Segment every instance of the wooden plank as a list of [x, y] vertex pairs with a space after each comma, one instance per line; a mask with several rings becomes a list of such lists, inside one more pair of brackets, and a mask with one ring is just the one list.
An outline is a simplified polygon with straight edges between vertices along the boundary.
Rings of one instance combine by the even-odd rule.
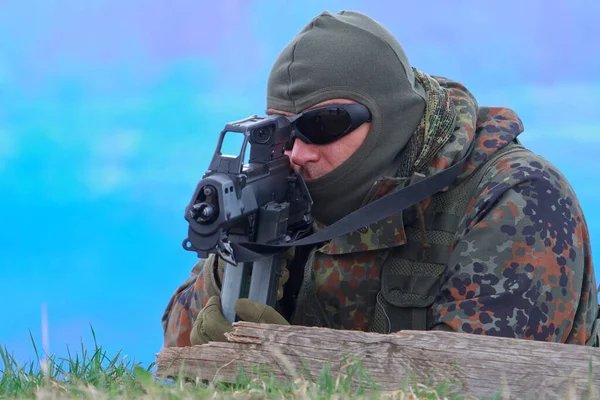
[[277, 378], [287, 379], [308, 374], [315, 380], [325, 366], [329, 366], [334, 376], [343, 371], [350, 355], [360, 361], [365, 372], [370, 375], [382, 391], [400, 390], [408, 378], [415, 378], [423, 382], [429, 378], [432, 385], [450, 381], [466, 395], [493, 397], [502, 389], [506, 398], [551, 398], [569, 393], [586, 399], [590, 390], [600, 396], [600, 349], [582, 346], [437, 331], [405, 331], [390, 335], [299, 326], [286, 326], [238, 322], [227, 336], [229, 342], [212, 342], [206, 345], [177, 348], [164, 348], [157, 356], [157, 373], [163, 376], [177, 376], [181, 373], [187, 377], [211, 381], [234, 382], [240, 366], [249, 374], [258, 363], [266, 363]]

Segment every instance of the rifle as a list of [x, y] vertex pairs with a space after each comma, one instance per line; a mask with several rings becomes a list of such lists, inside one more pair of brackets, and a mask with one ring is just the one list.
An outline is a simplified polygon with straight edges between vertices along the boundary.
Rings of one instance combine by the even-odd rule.
[[[252, 262], [236, 260], [230, 243], [253, 243], [267, 244], [277, 242], [290, 242], [306, 236], [311, 231], [312, 219], [310, 212], [312, 200], [302, 176], [294, 173], [284, 152], [285, 146], [291, 135], [292, 128], [289, 118], [279, 115], [262, 117], [253, 115], [244, 119], [226, 124], [220, 134], [216, 148], [208, 169], [197, 185], [190, 202], [185, 209], [185, 218], [189, 224], [187, 237], [183, 242], [183, 249], [196, 252], [199, 258], [207, 258], [210, 253], [216, 254], [225, 261], [221, 295], [221, 303], [224, 316], [230, 323], [236, 320], [234, 305], [239, 298], [245, 298], [271, 306], [275, 306], [283, 250]], [[245, 136], [238, 156], [223, 155], [222, 147], [226, 134], [237, 131]], [[244, 165], [247, 144], [250, 144], [249, 164]]]

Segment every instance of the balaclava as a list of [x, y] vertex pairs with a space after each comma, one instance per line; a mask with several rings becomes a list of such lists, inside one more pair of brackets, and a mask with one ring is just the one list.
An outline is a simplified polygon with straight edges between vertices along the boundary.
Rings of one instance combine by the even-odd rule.
[[343, 11], [335, 14], [324, 11], [303, 28], [283, 50], [272, 67], [267, 86], [267, 108], [297, 113], [326, 100], [337, 98], [347, 98], [367, 106], [372, 115], [372, 124], [369, 132], [363, 143], [352, 156], [341, 165], [325, 175], [306, 183], [314, 201], [313, 215], [317, 221], [328, 225], [359, 208], [367, 193], [377, 178], [383, 176], [394, 176], [399, 167], [401, 151], [419, 124], [424, 112], [427, 97], [422, 86], [418, 83], [403, 48], [387, 29], [366, 15], [356, 12]]

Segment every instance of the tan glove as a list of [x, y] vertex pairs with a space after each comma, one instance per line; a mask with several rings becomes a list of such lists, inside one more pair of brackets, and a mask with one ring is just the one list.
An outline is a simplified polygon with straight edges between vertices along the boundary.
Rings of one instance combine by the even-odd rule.
[[[220, 302], [220, 289], [215, 276], [215, 269], [219, 280], [223, 282], [224, 261], [211, 253], [205, 261], [203, 268], [203, 276], [205, 284], [205, 291], [209, 299], [206, 305], [200, 312], [195, 321], [190, 336], [191, 344], [202, 344], [211, 341], [225, 341], [224, 333], [231, 330], [231, 324], [223, 317]], [[234, 306], [234, 310], [241, 320], [253, 322], [280, 324], [289, 324], [284, 317], [275, 311], [272, 307], [245, 299], [239, 299]], [[279, 302], [283, 296], [283, 287], [289, 278], [289, 271], [286, 265], [295, 257], [295, 247], [287, 250], [282, 258], [280, 279], [276, 297]]]
[[[214, 296], [209, 299], [207, 304], [200, 312], [194, 323], [190, 337], [191, 345], [199, 345], [214, 341], [226, 342], [225, 333], [231, 331], [232, 325], [223, 317], [220, 302], [219, 296]], [[244, 298], [237, 300], [234, 306], [234, 310], [241, 320], [250, 322], [285, 325], [289, 325], [289, 322], [281, 315], [271, 307], [264, 304], [257, 303]]]

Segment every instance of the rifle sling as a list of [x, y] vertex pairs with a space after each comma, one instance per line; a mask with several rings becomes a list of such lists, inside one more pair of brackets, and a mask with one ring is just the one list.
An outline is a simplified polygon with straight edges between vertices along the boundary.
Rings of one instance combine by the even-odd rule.
[[230, 242], [234, 257], [237, 262], [253, 262], [263, 258], [271, 256], [285, 248], [315, 244], [325, 242], [361, 228], [400, 212], [405, 209], [426, 199], [452, 184], [461, 171], [477, 141], [473, 140], [463, 158], [456, 164], [436, 174], [413, 183], [406, 187], [383, 197], [356, 210], [339, 220], [323, 229], [303, 238], [293, 241], [264, 244], [253, 242]]

